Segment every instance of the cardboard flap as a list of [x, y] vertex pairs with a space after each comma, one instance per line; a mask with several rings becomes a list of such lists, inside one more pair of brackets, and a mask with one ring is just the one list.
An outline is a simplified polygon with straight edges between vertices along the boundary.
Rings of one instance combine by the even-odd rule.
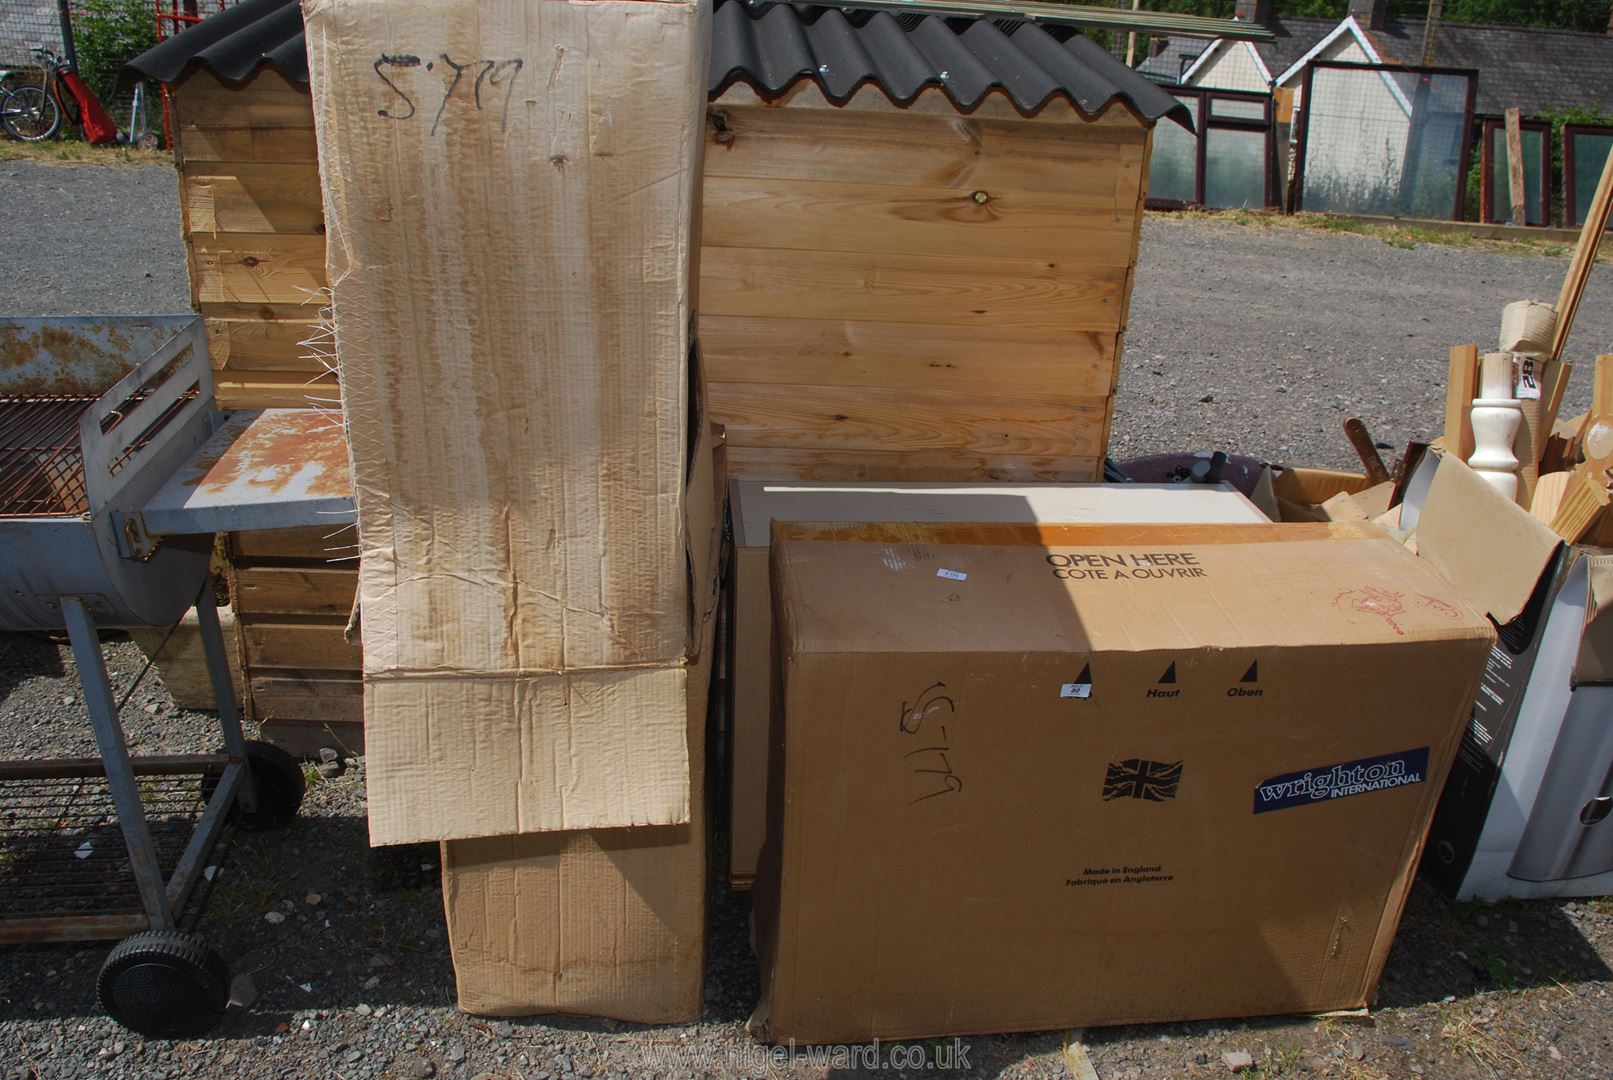
[[1573, 671], [1573, 685], [1592, 683], [1613, 683], [1613, 555], [1586, 556], [1587, 572], [1587, 598], [1584, 627]]
[[1464, 463], [1447, 454], [1441, 460], [1417, 523], [1418, 554], [1436, 567], [1476, 607], [1488, 613], [1500, 626], [1511, 622], [1524, 610], [1541, 576], [1548, 569], [1562, 539], [1489, 484]]

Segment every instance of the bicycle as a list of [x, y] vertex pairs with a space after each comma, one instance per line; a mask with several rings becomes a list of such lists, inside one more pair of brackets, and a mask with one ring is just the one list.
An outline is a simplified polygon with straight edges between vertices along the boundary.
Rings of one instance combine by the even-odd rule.
[[56, 137], [63, 125], [64, 117], [83, 129], [87, 140], [93, 145], [144, 145], [149, 139], [143, 86], [136, 84], [131, 104], [128, 129], [120, 131], [74, 67], [58, 54], [42, 45], [30, 49], [40, 61], [42, 76], [39, 82], [17, 82], [17, 72], [0, 69], [0, 127], [8, 137], [27, 142], [41, 142]]

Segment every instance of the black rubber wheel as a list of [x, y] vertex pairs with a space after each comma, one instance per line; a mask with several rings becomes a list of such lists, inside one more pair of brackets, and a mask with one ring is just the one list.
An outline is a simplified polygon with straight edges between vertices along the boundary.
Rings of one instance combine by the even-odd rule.
[[306, 780], [299, 760], [281, 748], [265, 742], [250, 740], [246, 746], [258, 808], [249, 814], [237, 803], [238, 815], [235, 820], [242, 829], [261, 830], [286, 824], [295, 819], [306, 790]]
[[226, 965], [200, 936], [179, 931], [159, 930], [137, 934], [117, 944], [104, 961], [97, 982], [97, 994], [106, 1012], [121, 1025], [146, 1037], [170, 1039], [198, 1037], [217, 1025], [229, 1002], [230, 978]]

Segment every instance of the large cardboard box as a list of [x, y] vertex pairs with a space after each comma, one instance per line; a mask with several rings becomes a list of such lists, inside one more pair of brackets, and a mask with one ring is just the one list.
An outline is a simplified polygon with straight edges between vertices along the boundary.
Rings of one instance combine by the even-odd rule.
[[1125, 523], [1265, 523], [1268, 519], [1245, 496], [1226, 485], [1139, 484], [1063, 484], [823, 483], [734, 480], [729, 484], [735, 567], [728, 583], [732, 616], [729, 726], [729, 882], [736, 888], [750, 888], [766, 828], [768, 737], [772, 672], [770, 643], [772, 621], [768, 569], [769, 530], [773, 521], [847, 521]]
[[1401, 521], [1415, 523], [1419, 555], [1434, 564], [1500, 628], [1458, 754], [1433, 821], [1421, 872], [1448, 895], [1462, 900], [1605, 895], [1613, 890], [1613, 668], [1613, 553], [1571, 546], [1452, 457], [1428, 457]]
[[514, 1016], [554, 1013], [584, 1014], [642, 1023], [694, 1022], [702, 1015], [706, 922], [708, 831], [704, 764], [715, 614], [706, 621], [699, 658], [684, 672], [685, 713], [693, 795], [689, 823], [673, 826], [557, 832], [445, 842], [442, 846], [443, 899], [461, 1010], [472, 1014]]
[[[1237, 526], [776, 527], [774, 553], [779, 751], [755, 904], [763, 994], [751, 1024], [764, 1039], [830, 1042], [1358, 1008], [1371, 999], [1392, 941], [1437, 793], [1448, 769], [1493, 636], [1487, 622], [1426, 564], [1366, 527], [1332, 524]], [[969, 543], [928, 543], [925, 534], [970, 533]]]
[[679, 678], [609, 680], [592, 672], [675, 665], [692, 649], [690, 542], [708, 511], [685, 506], [689, 434], [697, 421], [690, 368], [694, 236], [706, 98], [709, 5], [698, 0], [422, 0], [309, 0], [304, 19], [326, 216], [331, 307], [358, 516], [372, 841], [380, 843], [687, 821], [689, 776]]

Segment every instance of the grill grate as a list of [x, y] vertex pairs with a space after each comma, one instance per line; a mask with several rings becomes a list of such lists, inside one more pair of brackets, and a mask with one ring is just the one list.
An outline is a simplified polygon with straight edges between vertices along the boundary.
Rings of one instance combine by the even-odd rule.
[[[0, 926], [8, 919], [62, 918], [141, 913], [141, 903], [115, 807], [104, 775], [0, 780]], [[144, 775], [137, 778], [159, 864], [165, 880], [177, 866], [203, 808], [203, 778], [193, 773], [186, 775]]]
[[36, 395], [28, 396], [0, 396], [0, 517], [75, 516], [89, 511], [83, 457], [79, 434], [80, 419], [97, 399], [95, 395]]

